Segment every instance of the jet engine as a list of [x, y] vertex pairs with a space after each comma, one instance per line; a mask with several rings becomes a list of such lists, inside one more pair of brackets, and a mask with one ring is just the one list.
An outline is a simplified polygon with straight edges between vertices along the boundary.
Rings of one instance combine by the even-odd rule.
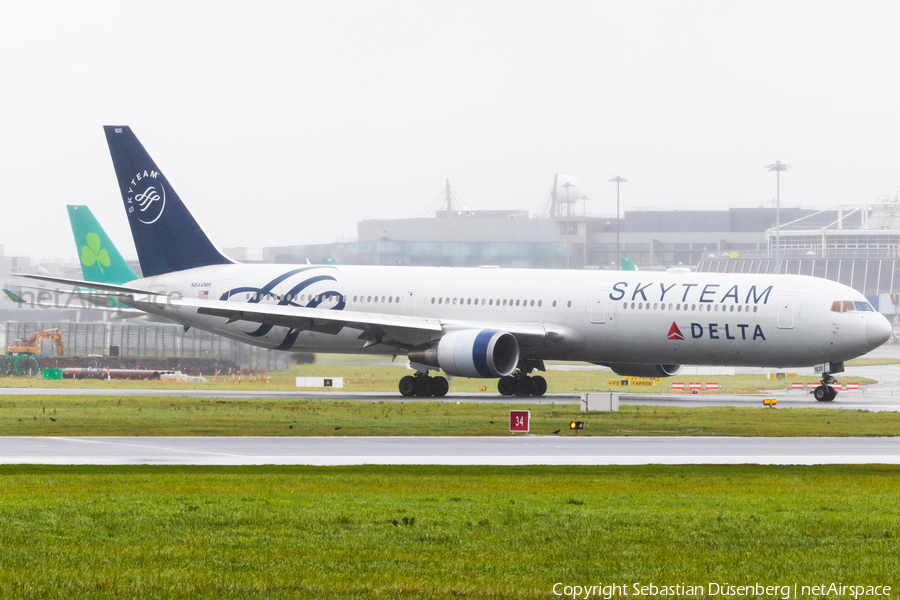
[[669, 377], [677, 375], [682, 370], [682, 365], [671, 365], [644, 363], [605, 363], [605, 366], [609, 367], [617, 374], [622, 376], [643, 377]]
[[486, 329], [484, 330], [463, 330], [450, 332], [437, 341], [425, 346], [411, 350], [408, 354], [410, 361], [438, 368], [451, 375], [474, 378], [497, 378], [509, 375], [515, 370], [519, 359], [519, 348], [515, 337], [508, 332], [497, 330]]

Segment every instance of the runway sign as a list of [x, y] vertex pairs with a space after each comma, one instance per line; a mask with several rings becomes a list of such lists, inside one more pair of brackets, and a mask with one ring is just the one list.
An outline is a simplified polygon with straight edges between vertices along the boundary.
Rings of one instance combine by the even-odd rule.
[[530, 410], [510, 410], [510, 432], [529, 432], [530, 424]]
[[296, 377], [296, 387], [301, 388], [320, 388], [324, 387], [333, 388], [343, 388], [343, 378], [341, 377], [332, 378], [310, 377]]

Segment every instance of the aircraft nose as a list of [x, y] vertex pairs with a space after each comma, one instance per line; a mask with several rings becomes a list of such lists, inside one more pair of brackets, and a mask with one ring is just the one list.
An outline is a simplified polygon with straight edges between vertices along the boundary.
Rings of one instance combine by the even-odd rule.
[[869, 316], [867, 324], [867, 339], [872, 349], [874, 349], [886, 342], [893, 334], [893, 328], [889, 321], [880, 313], [877, 313]]

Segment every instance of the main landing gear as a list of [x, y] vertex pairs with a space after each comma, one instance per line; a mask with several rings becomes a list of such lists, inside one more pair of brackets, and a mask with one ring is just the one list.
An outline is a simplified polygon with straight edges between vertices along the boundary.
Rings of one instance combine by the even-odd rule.
[[522, 397], [533, 396], [538, 397], [543, 395], [547, 390], [547, 381], [541, 376], [537, 376], [531, 377], [520, 370], [512, 375], [500, 378], [498, 382], [498, 390], [501, 395], [511, 396], [513, 395]]
[[425, 397], [428, 396], [443, 397], [449, 392], [449, 383], [444, 376], [430, 377], [425, 373], [418, 372], [413, 376], [404, 376], [399, 383], [399, 390], [402, 396], [408, 397], [415, 396]]

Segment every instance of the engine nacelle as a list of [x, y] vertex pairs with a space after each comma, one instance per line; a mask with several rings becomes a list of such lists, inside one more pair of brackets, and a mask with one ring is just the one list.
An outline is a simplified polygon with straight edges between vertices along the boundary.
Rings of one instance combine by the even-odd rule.
[[641, 363], [605, 363], [605, 365], [612, 369], [615, 373], [622, 376], [643, 377], [669, 377], [677, 375], [682, 369], [682, 365], [672, 365]]
[[454, 331], [444, 335], [441, 339], [425, 348], [414, 349], [408, 353], [410, 361], [438, 368], [451, 375], [474, 378], [497, 378], [507, 376], [515, 370], [519, 359], [518, 343], [513, 335], [505, 331], [486, 329], [484, 330], [468, 330]]

